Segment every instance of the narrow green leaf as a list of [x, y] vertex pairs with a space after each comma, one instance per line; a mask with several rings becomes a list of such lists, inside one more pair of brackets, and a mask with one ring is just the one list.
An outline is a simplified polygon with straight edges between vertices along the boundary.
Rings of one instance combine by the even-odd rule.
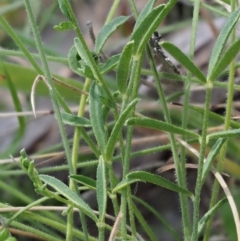
[[133, 203], [132, 205], [133, 211], [135, 216], [138, 221], [142, 226], [146, 233], [149, 237], [150, 238], [149, 240], [153, 241], [157, 241], [158, 239], [153, 232], [151, 228], [148, 224], [145, 219], [142, 215], [140, 211], [138, 209]]
[[119, 62], [116, 74], [117, 83], [118, 89], [123, 95], [126, 93], [128, 80], [130, 67], [131, 65], [132, 53], [133, 49], [134, 41], [131, 41], [127, 43], [122, 52]]
[[152, 1], [148, 1], [146, 5], [144, 7], [140, 13], [134, 26], [134, 28], [133, 32], [138, 28], [140, 24], [151, 11], [153, 8], [156, 2], [156, 0], [150, 0]]
[[109, 22], [109, 23], [102, 27], [96, 39], [95, 48], [94, 52], [95, 51], [98, 55], [103, 47], [103, 46], [111, 34], [121, 25], [126, 22], [129, 18], [128, 16], [120, 16]]
[[70, 189], [67, 185], [62, 182], [54, 177], [46, 175], [39, 175], [40, 179], [44, 182], [52, 187], [57, 191], [63, 196], [70, 201], [84, 213], [95, 221], [97, 221], [97, 218], [93, 211], [89, 206], [89, 205], [82, 200], [76, 193], [71, 190]]
[[219, 139], [218, 139], [208, 155], [208, 156], [205, 163], [204, 164], [202, 174], [202, 179], [201, 181], [203, 184], [209, 171], [215, 158], [219, 153], [220, 150], [226, 139], [222, 138], [221, 138]]
[[[225, 119], [226, 118], [222, 116], [211, 111], [209, 111], [209, 119], [214, 119], [212, 120], [219, 121], [220, 123], [224, 123]], [[188, 105], [189, 108], [199, 113], [204, 114], [204, 109], [200, 107], [191, 105]], [[236, 121], [231, 120], [230, 122], [230, 126], [233, 128], [240, 128], [240, 123], [239, 123]]]
[[167, 42], [163, 42], [162, 44], [161, 42], [161, 46], [167, 51], [180, 63], [189, 71], [198, 78], [201, 82], [206, 83], [206, 79], [204, 75], [200, 69], [183, 53], [180, 49], [171, 43]]
[[210, 59], [208, 68], [208, 72], [207, 79], [209, 79], [209, 77], [212, 73], [213, 70], [217, 64], [219, 60], [226, 43], [229, 36], [232, 30], [236, 24], [239, 18], [240, 14], [240, 9], [237, 9], [232, 13], [223, 27], [214, 46]]
[[84, 186], [86, 186], [93, 190], [96, 190], [96, 181], [94, 179], [81, 175], [70, 175], [70, 178], [75, 180], [75, 181], [80, 183]]
[[91, 125], [91, 121], [88, 119], [83, 117], [79, 117], [74, 115], [63, 112], [64, 113], [61, 113], [63, 123], [69, 125], [77, 127], [90, 127]]
[[120, 58], [120, 54], [118, 54], [113, 56], [112, 56], [108, 59], [106, 63], [103, 64], [100, 68], [100, 73], [103, 74], [107, 73], [115, 68], [118, 64]]
[[216, 80], [218, 76], [222, 73], [231, 62], [238, 54], [240, 50], [240, 40], [237, 40], [236, 42], [231, 45], [225, 53], [223, 57], [218, 61], [216, 66], [214, 67], [212, 71], [209, 75], [209, 79], [208, 80], [212, 82]]
[[133, 109], [139, 100], [140, 99], [136, 99], [132, 101], [119, 117], [112, 131], [107, 144], [106, 151], [106, 159], [109, 161], [111, 158], [113, 154], [115, 147], [117, 141], [123, 125], [124, 125], [124, 123], [132, 109]]
[[63, 31], [72, 30], [74, 27], [71, 22], [62, 22], [58, 25], [55, 25], [53, 28], [57, 31]]
[[235, 137], [239, 137], [240, 131], [240, 129], [232, 129], [234, 130], [221, 131], [209, 134], [208, 136], [207, 134], [207, 140], [219, 138], [226, 138]]
[[180, 128], [162, 121], [157, 120], [149, 118], [139, 118], [135, 117], [127, 120], [125, 124], [128, 125], [133, 125], [140, 126], [152, 129], [156, 129], [159, 130], [176, 134], [185, 135], [191, 136], [195, 138], [200, 138], [200, 136], [196, 133]]
[[102, 156], [100, 156], [97, 170], [97, 174], [96, 191], [98, 205], [99, 215], [99, 220], [100, 222], [104, 222], [105, 217], [106, 213], [107, 201], [107, 185], [105, 169], [105, 164], [104, 160]]
[[142, 171], [137, 171], [130, 173], [127, 175], [127, 179], [137, 179], [140, 181], [151, 183], [176, 192], [184, 194], [190, 197], [194, 200], [194, 196], [191, 192], [186, 189], [180, 187], [176, 184], [158, 175], [152, 174], [148, 172]]
[[106, 152], [105, 151], [106, 145], [106, 135], [104, 127], [104, 123], [102, 110], [100, 98], [98, 84], [97, 86], [96, 82], [93, 82], [89, 93], [89, 102], [90, 108], [89, 108], [91, 123], [92, 123], [93, 131], [95, 135], [97, 142], [102, 153]]
[[180, 241], [180, 239], [177, 234], [175, 230], [172, 227], [159, 212], [150, 205], [141, 199], [133, 195], [132, 194], [132, 198], [139, 203], [140, 203], [147, 209], [156, 217], [160, 220], [160, 221], [168, 230], [172, 235], [173, 237], [176, 241]]
[[134, 28], [134, 30], [132, 34], [131, 40], [134, 40], [135, 45], [134, 49], [134, 53], [139, 53], [146, 45], [149, 39], [152, 34], [156, 29], [162, 20], [157, 18], [159, 17], [161, 12], [165, 9], [165, 4], [161, 4], [163, 5], [160, 5], [155, 8], [142, 19], [137, 28]]
[[227, 198], [223, 198], [202, 217], [198, 224], [198, 236], [200, 235], [205, 225], [211, 216], [213, 216], [220, 207], [227, 202]]
[[174, 6], [176, 4], [177, 0], [171, 0], [165, 5], [161, 5], [153, 9], [142, 21], [139, 25], [134, 31], [131, 40], [134, 40], [135, 44], [134, 43], [135, 48], [134, 49], [134, 54], [138, 54], [142, 52], [152, 34], [163, 20], [164, 20], [166, 16]]
[[[71, 20], [70, 17], [70, 16], [65, 5], [64, 0], [58, 0], [59, 7], [62, 13], [70, 20]], [[70, 0], [69, 1], [70, 3]]]

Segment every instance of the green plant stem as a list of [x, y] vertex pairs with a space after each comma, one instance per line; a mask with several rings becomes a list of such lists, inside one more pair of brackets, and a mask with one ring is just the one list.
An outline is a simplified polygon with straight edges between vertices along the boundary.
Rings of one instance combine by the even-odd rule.
[[[75, 174], [75, 171], [72, 164], [71, 159], [70, 149], [68, 145], [68, 141], [66, 135], [66, 134], [61, 117], [61, 115], [60, 111], [56, 97], [55, 90], [50, 72], [48, 66], [47, 60], [44, 51], [40, 37], [35, 20], [33, 14], [29, 0], [25, 0], [25, 5], [29, 18], [32, 29], [35, 39], [38, 50], [41, 57], [42, 62], [44, 71], [44, 75], [45, 75], [49, 85], [50, 85], [50, 95], [52, 99], [54, 108], [56, 115], [59, 128], [62, 139], [65, 152], [69, 167], [70, 173], [71, 175]], [[76, 183], [74, 181], [74, 188], [77, 194], [78, 191]], [[83, 232], [87, 235], [87, 227], [83, 228]], [[81, 217], [84, 216], [79, 209], [80, 215]], [[82, 226], [85, 223], [83, 222], [82, 222]], [[82, 217], [81, 220], [82, 221]]]
[[133, 238], [134, 236], [135, 238], [137, 234], [134, 215], [133, 209], [134, 210], [133, 204], [134, 205], [132, 198], [131, 190], [129, 186], [127, 188], [127, 197], [128, 209], [131, 210], [129, 213], [130, 224], [132, 233]]
[[[187, 80], [185, 83], [184, 102], [183, 106], [182, 121], [182, 127], [183, 129], [187, 129], [188, 123], [188, 108], [190, 96], [190, 89], [191, 73], [188, 73]], [[186, 201], [182, 201], [186, 203], [184, 206], [185, 209], [184, 212], [186, 216], [183, 221], [183, 227], [184, 239], [186, 240], [190, 240], [191, 225], [190, 218], [189, 206], [188, 204], [187, 197], [183, 198]], [[184, 146], [181, 146], [181, 162], [180, 160], [181, 165], [180, 166], [182, 174], [183, 184], [183, 188], [187, 188], [186, 173], [186, 166], [185, 168], [186, 162], [186, 150]], [[185, 142], [186, 140], [186, 136], [182, 136], [182, 138]]]
[[[224, 130], [228, 130], [230, 126], [232, 109], [234, 90], [234, 86], [235, 64], [235, 60], [233, 60], [230, 64], [229, 78], [228, 85], [227, 103], [226, 110], [225, 121], [224, 126]], [[219, 159], [217, 167], [217, 172], [222, 173], [224, 163], [226, 154], [228, 140], [226, 140], [220, 151]], [[209, 211], [217, 202], [220, 187], [219, 183], [215, 178], [213, 188], [210, 204], [209, 207]], [[206, 225], [206, 228], [204, 234], [204, 241], [208, 241], [210, 236], [211, 228], [213, 220], [213, 216], [211, 216]], [[234, 43], [235, 39], [235, 29], [232, 30], [231, 38], [231, 42]], [[235, 1], [233, 0], [231, 2], [231, 7], [233, 13], [235, 10]]]
[[212, 86], [206, 86], [206, 93], [205, 102], [204, 113], [202, 131], [200, 153], [198, 165], [197, 179], [196, 183], [195, 192], [195, 200], [193, 206], [194, 210], [193, 211], [193, 227], [192, 232], [191, 241], [195, 241], [198, 240], [198, 231], [199, 211], [200, 198], [202, 186], [201, 179], [204, 162], [205, 152], [207, 145], [207, 136], [208, 120], [210, 103], [212, 90]]
[[[76, 173], [78, 159], [79, 145], [81, 134], [81, 129], [80, 127], [76, 127], [75, 129], [73, 141], [72, 156], [72, 164], [75, 171]], [[68, 218], [67, 227], [67, 235], [66, 240], [72, 240], [73, 219], [73, 209], [70, 209], [68, 213], [68, 215], [67, 220]], [[86, 95], [82, 95], [81, 98], [79, 106], [78, 114], [77, 115], [78, 117], [82, 117], [84, 115], [84, 111], [86, 103], [87, 97]], [[83, 90], [87, 92], [89, 91], [91, 80], [87, 78], [85, 82]], [[71, 190], [74, 190], [74, 181], [75, 180], [71, 179], [70, 180], [69, 186]], [[85, 240], [88, 240], [88, 236], [85, 236]]]
[[[168, 110], [167, 105], [159, 76], [154, 63], [153, 60], [150, 49], [148, 47], [147, 52], [147, 53], [149, 57], [149, 61], [151, 69], [153, 72], [155, 78], [155, 82], [157, 86], [157, 91], [162, 105], [164, 116], [165, 119], [167, 123], [171, 124], [171, 122], [170, 115]], [[170, 142], [171, 146], [176, 173], [178, 185], [181, 187], [186, 187], [186, 182], [184, 177], [183, 176], [185, 172], [185, 170], [182, 174], [181, 168], [181, 164], [179, 161], [177, 150], [177, 145], [173, 134], [169, 133]], [[180, 199], [180, 203], [182, 215], [183, 224], [184, 228], [184, 235], [190, 232], [190, 226], [187, 226], [189, 222], [189, 215], [188, 204], [186, 196], [182, 194], [179, 194]]]
[[[64, 0], [64, 3], [71, 20], [73, 25], [75, 26], [75, 30], [78, 38], [82, 45], [85, 50], [89, 60], [91, 62], [92, 70], [94, 74], [96, 77], [96, 81], [97, 81], [99, 85], [101, 85], [108, 97], [110, 101], [113, 106], [113, 111], [115, 119], [119, 118], [118, 117], [118, 109], [116, 103], [107, 86], [98, 69], [94, 59], [87, 46], [79, 27], [78, 24], [77, 20], [73, 12], [70, 4], [68, 0]], [[120, 147], [123, 152], [123, 141], [121, 136], [120, 138]], [[103, 158], [105, 159], [105, 156], [103, 152]], [[87, 229], [85, 229], [84, 233], [87, 232]], [[104, 160], [108, 162], [109, 160]]]
[[[131, 73], [129, 85], [128, 89], [127, 94], [131, 94], [131, 100], [135, 99], [137, 97], [139, 82], [141, 70], [141, 66], [143, 57], [143, 53], [141, 53], [141, 54], [137, 56], [133, 56], [132, 66], [131, 67]], [[123, 170], [123, 179], [125, 178], [129, 171], [130, 161], [131, 145], [133, 132], [133, 128], [134, 127], [130, 126], [127, 129], [127, 136], [125, 153], [124, 157]], [[121, 222], [121, 229], [122, 237], [125, 241], [127, 237], [126, 224], [127, 205], [128, 193], [129, 193], [126, 188], [122, 191], [121, 200], [121, 211], [123, 215]], [[126, 101], [130, 96], [124, 100], [123, 107], [122, 109], [126, 108], [125, 107], [127, 102]], [[131, 114], [132, 117], [134, 114], [134, 109]], [[133, 210], [129, 210], [129, 213], [134, 211]]]
[[33, 14], [29, 0], [25, 0], [25, 4], [29, 19], [32, 29], [36, 43], [42, 61], [44, 72], [45, 77], [46, 75], [46, 79], [51, 88], [50, 90], [50, 94], [52, 98], [53, 103], [55, 112], [56, 114], [59, 127], [64, 147], [70, 170], [71, 174], [75, 174], [73, 172], [73, 167], [71, 163], [71, 158], [70, 151], [67, 140], [66, 135], [65, 129], [64, 129], [58, 104], [55, 97], [55, 90], [51, 76], [45, 54], [43, 48], [40, 36], [37, 27]]
[[111, 6], [111, 8], [106, 19], [105, 24], [105, 25], [110, 22], [113, 18], [118, 6], [120, 2], [120, 0], [114, 0], [114, 1]]
[[[192, 25], [191, 38], [189, 56], [192, 61], [194, 57], [196, 38], [196, 34], [197, 30], [198, 20], [200, 5], [201, 0], [196, 0], [194, 3], [194, 7]], [[183, 129], [187, 129], [188, 123], [188, 110], [190, 95], [190, 89], [192, 74], [188, 72], [185, 86], [184, 99], [183, 111], [182, 118], [182, 127]], [[190, 219], [188, 202], [187, 201], [187, 197], [182, 197], [184, 202], [187, 204], [182, 207], [186, 208], [183, 211], [183, 224], [184, 240], [188, 241], [189, 239], [190, 241], [191, 229], [191, 224]], [[185, 147], [181, 146], [181, 165], [180, 165], [182, 176], [182, 182], [183, 188], [187, 188], [186, 181], [186, 170], [185, 166], [186, 162], [186, 152]], [[186, 138], [187, 137], [183, 136], [182, 137], [182, 138], [185, 142]]]
[[[227, 17], [228, 19], [229, 15], [227, 11], [223, 11], [219, 10], [220, 9], [216, 7], [205, 3], [203, 2], [200, 3], [201, 7], [207, 8], [206, 9], [211, 11], [212, 13], [216, 13], [220, 15], [221, 16]], [[188, 0], [194, 4], [195, 2], [195, 0]]]
[[64, 0], [64, 3], [70, 17], [73, 25], [75, 28], [76, 33], [78, 38], [82, 45], [85, 50], [89, 60], [91, 62], [91, 66], [93, 66], [92, 72], [95, 74], [96, 80], [98, 83], [98, 84], [102, 86], [108, 97], [113, 106], [115, 116], [116, 114], [117, 116], [117, 106], [115, 101], [109, 90], [106, 85], [106, 84], [99, 71], [95, 61], [90, 51], [89, 50], [87, 45], [81, 32], [76, 18], [72, 10], [72, 8], [68, 0]]

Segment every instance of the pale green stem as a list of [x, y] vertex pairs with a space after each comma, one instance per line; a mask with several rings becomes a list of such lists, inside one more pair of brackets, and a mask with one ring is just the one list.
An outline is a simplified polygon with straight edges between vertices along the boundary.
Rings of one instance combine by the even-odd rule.
[[[200, 0], [196, 0], [194, 3], [194, 8], [192, 24], [191, 39], [189, 55], [189, 56], [192, 61], [194, 57], [195, 47], [196, 37], [198, 21], [199, 12], [200, 4]], [[188, 108], [190, 96], [190, 90], [192, 74], [188, 72], [185, 86], [184, 99], [183, 111], [182, 118], [182, 127], [183, 129], [187, 129], [188, 123]], [[183, 205], [184, 210], [183, 211], [183, 224], [184, 240], [188, 241], [189, 239], [190, 241], [191, 232], [191, 228], [190, 215], [189, 208], [186, 195], [185, 197], [183, 196], [182, 198], [184, 203], [187, 205]], [[186, 170], [185, 166], [186, 160], [186, 154], [185, 147], [181, 147], [181, 164], [182, 182], [182, 186], [183, 188], [187, 188], [186, 181]], [[185, 136], [181, 136], [183, 140], [186, 140]]]
[[202, 133], [201, 140], [200, 153], [198, 165], [197, 179], [196, 183], [195, 192], [195, 200], [193, 206], [194, 210], [193, 211], [193, 228], [192, 232], [191, 241], [195, 241], [198, 240], [198, 231], [199, 211], [200, 198], [202, 186], [201, 180], [203, 167], [204, 164], [205, 152], [207, 145], [207, 133], [209, 114], [210, 101], [211, 99], [212, 88], [211, 86], [207, 86], [206, 88], [206, 92], [205, 103], [203, 120]]
[[[77, 165], [78, 159], [79, 144], [80, 146], [81, 128], [76, 126], [73, 140], [72, 157], [72, 164], [75, 171], [76, 172]], [[66, 240], [72, 240], [73, 230], [73, 209], [71, 208], [68, 213], [67, 222], [67, 233]], [[79, 106], [78, 114], [77, 115], [78, 117], [82, 117], [84, 115], [84, 111], [86, 103], [87, 97], [86, 95], [82, 95], [81, 98]], [[91, 81], [90, 79], [86, 79], [83, 90], [87, 92], [88, 92], [90, 87]], [[70, 181], [69, 186], [71, 190], [74, 190], [74, 183], [73, 179], [70, 179]], [[88, 234], [87, 236], [85, 232], [84, 234], [85, 236], [85, 240], [88, 240]], [[85, 219], [81, 220], [81, 221], [85, 222]], [[83, 225], [86, 226], [86, 225], [87, 224]]]
[[118, 6], [120, 2], [120, 0], [114, 0], [114, 1], [111, 6], [111, 8], [108, 14], [107, 18], [105, 22], [105, 25], [110, 22], [113, 18]]
[[[232, 109], [234, 90], [234, 83], [235, 77], [234, 79], [235, 71], [235, 58], [230, 64], [229, 78], [228, 85], [227, 103], [225, 119], [224, 128], [224, 130], [228, 130], [230, 126]], [[210, 203], [209, 207], [209, 211], [217, 202], [218, 196], [220, 185], [219, 187], [219, 183], [215, 178], [214, 182], [212, 194]], [[220, 151], [219, 160], [217, 167], [217, 171], [220, 173], [222, 172], [226, 153], [227, 147], [227, 139]], [[206, 228], [204, 234], [204, 241], [208, 241], [210, 235], [213, 218], [213, 216], [211, 216], [206, 225]], [[234, 43], [235, 39], [235, 29], [232, 30], [231, 38], [231, 42]], [[236, 1], [232, 0], [231, 3], [232, 12], [235, 11], [235, 2]]]
[[[48, 65], [46, 57], [38, 30], [37, 25], [32, 12], [31, 5], [29, 0], [25, 0], [25, 4], [26, 8], [29, 18], [32, 29], [35, 39], [38, 50], [42, 60], [44, 76], [45, 76], [48, 83], [50, 87], [50, 95], [53, 102], [53, 104], [60, 132], [62, 139], [65, 152], [69, 167], [70, 173], [71, 174], [75, 174], [75, 171], [72, 164], [71, 158], [70, 149], [68, 145], [68, 142], [65, 130], [63, 124], [60, 111], [57, 100], [55, 92], [55, 88], [52, 79], [50, 71]], [[81, 218], [81, 222], [83, 227], [84, 234], [88, 235], [87, 234], [87, 230], [84, 226], [83, 218]], [[76, 183], [74, 181], [74, 188], [77, 194], [78, 191]], [[80, 216], [82, 217], [83, 216], [80, 211]]]

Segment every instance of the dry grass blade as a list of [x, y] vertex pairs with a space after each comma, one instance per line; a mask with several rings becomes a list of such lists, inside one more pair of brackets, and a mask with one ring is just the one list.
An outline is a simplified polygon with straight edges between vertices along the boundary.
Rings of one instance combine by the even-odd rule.
[[37, 85], [40, 80], [43, 80], [44, 82], [51, 91], [51, 87], [47, 82], [44, 76], [40, 75], [38, 75], [35, 79], [32, 86], [31, 93], [31, 104], [35, 118], [36, 118], [35, 100], [35, 92]]
[[[175, 169], [175, 165], [173, 162], [172, 164], [166, 165], [163, 166], [157, 169], [158, 174], [159, 173], [162, 173], [172, 169]], [[197, 169], [198, 167], [198, 165], [196, 164], [187, 163], [186, 165], [185, 163], [185, 167], [188, 168], [192, 168]]]
[[116, 235], [118, 230], [119, 225], [123, 215], [121, 211], [120, 211], [117, 217], [113, 227], [111, 233], [109, 237], [109, 241], [114, 241]]

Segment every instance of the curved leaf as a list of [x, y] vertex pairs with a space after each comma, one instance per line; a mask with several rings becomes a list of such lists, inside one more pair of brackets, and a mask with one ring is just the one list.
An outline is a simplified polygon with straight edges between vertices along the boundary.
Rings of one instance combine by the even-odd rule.
[[106, 134], [104, 126], [103, 114], [102, 111], [100, 98], [100, 94], [98, 86], [96, 82], [93, 82], [89, 93], [89, 107], [90, 117], [93, 129], [93, 131], [100, 149], [103, 154], [105, 152], [106, 144]]
[[70, 189], [67, 185], [62, 182], [54, 177], [46, 175], [39, 175], [40, 179], [44, 182], [52, 187], [57, 191], [63, 196], [70, 201], [84, 213], [95, 221], [97, 221], [97, 218], [93, 211], [89, 206], [89, 205], [82, 200], [76, 193], [71, 190]]
[[201, 82], [206, 83], [206, 79], [204, 75], [200, 69], [183, 53], [180, 49], [171, 43], [167, 42], [164, 42], [160, 45], [168, 52], [180, 63], [189, 71], [198, 78]]
[[176, 134], [185, 135], [191, 136], [195, 138], [199, 138], [200, 136], [196, 133], [189, 131], [165, 122], [149, 118], [138, 118], [134, 117], [127, 120], [125, 124], [128, 125], [135, 125], [153, 129], [155, 129], [159, 130]]
[[84, 76], [84, 74], [82, 70], [81, 71], [81, 66], [78, 61], [78, 54], [77, 50], [75, 46], [71, 46], [73, 47], [69, 50], [68, 57], [69, 66], [73, 72], [81, 76]]
[[53, 28], [57, 31], [63, 31], [72, 30], [74, 27], [71, 22], [62, 22], [58, 25], [55, 25]]
[[83, 117], [79, 117], [71, 114], [69, 114], [65, 112], [61, 113], [63, 123], [69, 125], [77, 127], [90, 127], [91, 125], [91, 121], [88, 119]]
[[130, 66], [131, 66], [132, 53], [133, 49], [134, 41], [129, 41], [131, 42], [127, 43], [122, 52], [119, 62], [116, 74], [117, 83], [118, 89], [123, 95], [126, 93], [128, 80]]
[[211, 82], [215, 81], [217, 78], [225, 69], [237, 55], [239, 53], [240, 49], [240, 40], [237, 40], [236, 42], [231, 45], [225, 53], [223, 57], [219, 60], [217, 64], [213, 69], [211, 73], [209, 75], [209, 79], [207, 79]]
[[109, 161], [111, 158], [114, 151], [117, 140], [118, 140], [119, 134], [121, 130], [122, 126], [123, 126], [126, 119], [131, 111], [137, 103], [139, 100], [140, 99], [136, 99], [132, 101], [119, 117], [119, 118], [114, 126], [114, 127], [109, 138], [106, 149], [106, 159]]
[[163, 20], [176, 3], [178, 1], [176, 0], [171, 0], [165, 5], [161, 5], [153, 9], [142, 21], [139, 25], [138, 28], [135, 29], [131, 38], [132, 41], [133, 39], [135, 43], [134, 54], [138, 54], [142, 52], [144, 47], [145, 47], [149, 39], [152, 34]]
[[220, 207], [227, 202], [227, 198], [223, 198], [202, 217], [198, 224], [198, 236], [200, 235], [205, 225], [211, 216], [213, 216]]
[[95, 45], [95, 49], [94, 51], [98, 54], [100, 53], [101, 49], [102, 49], [104, 44], [112, 33], [121, 25], [126, 22], [129, 18], [128, 16], [120, 16], [109, 22], [109, 23], [102, 27], [96, 39]]
[[209, 62], [207, 80], [208, 78], [217, 64], [219, 60], [225, 45], [228, 38], [232, 30], [236, 24], [239, 18], [240, 14], [240, 9], [237, 9], [232, 13], [223, 27], [214, 46]]

